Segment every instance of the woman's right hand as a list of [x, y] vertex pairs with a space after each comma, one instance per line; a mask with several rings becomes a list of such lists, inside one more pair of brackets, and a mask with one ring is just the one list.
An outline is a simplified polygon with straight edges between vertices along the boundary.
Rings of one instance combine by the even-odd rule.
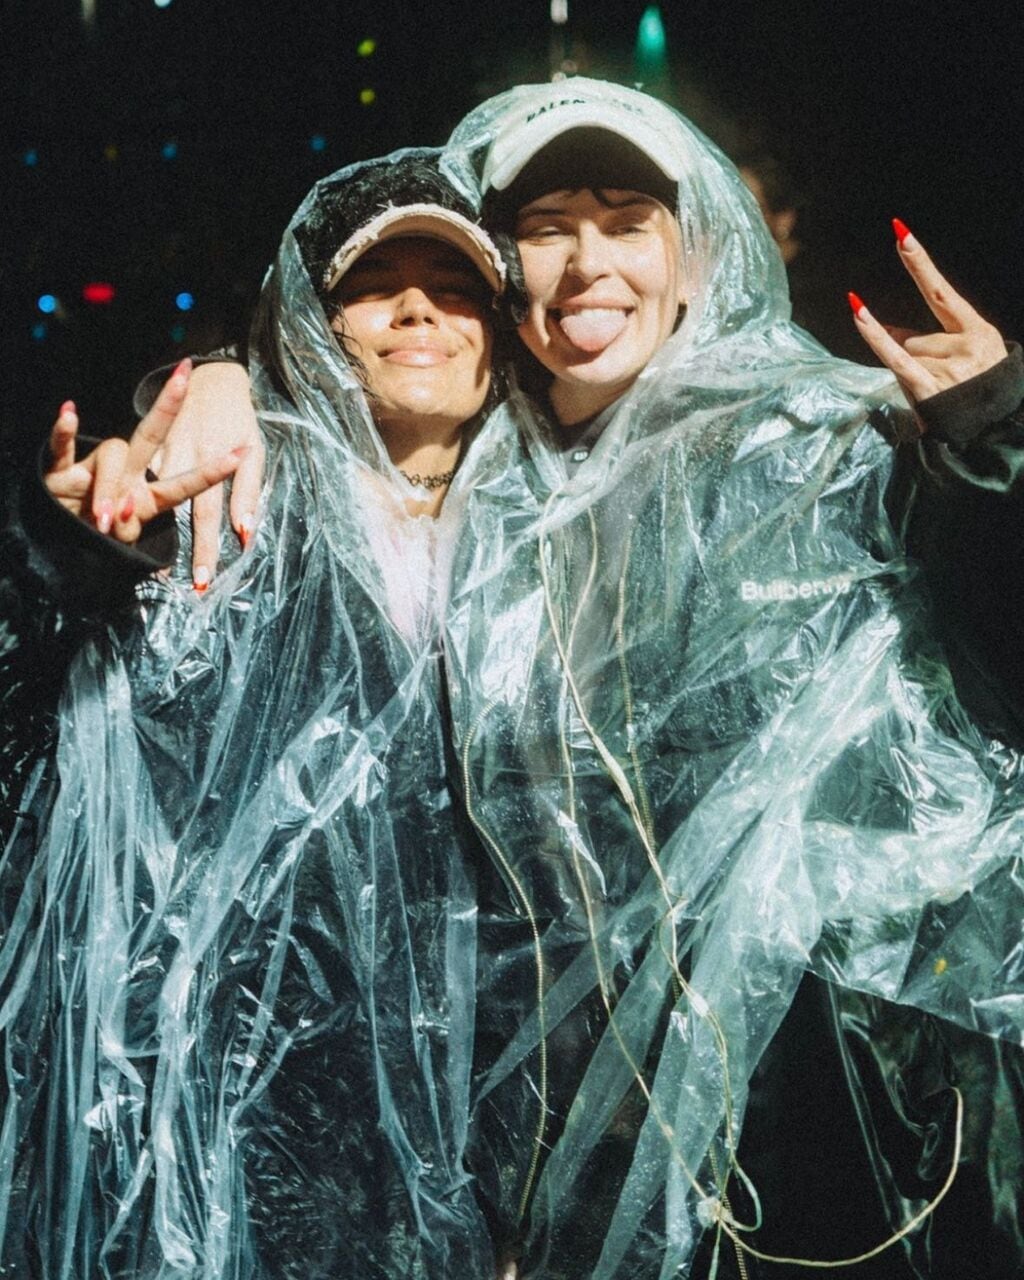
[[[79, 422], [73, 402], [65, 402], [50, 434], [50, 464], [44, 478], [49, 493], [71, 513], [117, 541], [130, 544], [138, 540], [144, 526], [157, 515], [212, 489], [235, 472], [249, 451], [245, 445], [164, 479], [147, 479], [147, 471], [154, 456], [164, 445], [185, 399], [191, 369], [188, 359], [177, 367], [161, 391], [150, 412], [140, 421], [129, 441], [118, 438], [104, 440], [83, 459], [76, 461], [76, 439]], [[196, 588], [204, 590], [209, 581], [194, 575]]]

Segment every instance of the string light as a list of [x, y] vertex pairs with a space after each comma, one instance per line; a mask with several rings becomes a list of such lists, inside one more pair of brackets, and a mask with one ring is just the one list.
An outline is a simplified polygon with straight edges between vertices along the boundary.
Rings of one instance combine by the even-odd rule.
[[318, 133], [312, 136], [310, 140], [310, 149], [317, 153], [325, 151], [326, 146], [326, 139], [324, 135]]
[[175, 305], [178, 310], [184, 312], [190, 311], [194, 305], [194, 297], [190, 292], [184, 291], [177, 294], [175, 298]]
[[164, 159], [171, 160], [175, 159], [178, 154], [178, 145], [176, 141], [172, 140], [167, 140], [160, 151]]
[[37, 306], [39, 311], [47, 315], [55, 313], [59, 304], [56, 296], [47, 293], [40, 296], [37, 300]]
[[33, 167], [37, 165], [39, 159], [37, 150], [34, 148], [30, 148], [23, 153], [23, 163], [28, 167]]
[[373, 55], [377, 47], [375, 39], [371, 38], [366, 38], [361, 41], [357, 47], [357, 54], [361, 57], [369, 57]]
[[372, 106], [376, 100], [376, 93], [374, 89], [368, 87], [361, 90], [359, 96], [360, 103], [365, 106]]
[[103, 305], [111, 303], [115, 296], [115, 289], [112, 284], [105, 282], [94, 282], [84, 285], [82, 292], [83, 301], [93, 304]]

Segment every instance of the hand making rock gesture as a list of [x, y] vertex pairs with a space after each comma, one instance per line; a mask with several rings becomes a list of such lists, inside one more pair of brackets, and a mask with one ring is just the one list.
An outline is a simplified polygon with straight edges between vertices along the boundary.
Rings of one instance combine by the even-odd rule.
[[992, 368], [1007, 356], [1007, 347], [998, 330], [981, 316], [945, 279], [919, 241], [899, 219], [893, 219], [900, 259], [941, 327], [941, 331], [925, 334], [880, 324], [854, 292], [848, 295], [858, 329], [878, 358], [893, 372], [912, 404], [919, 403]]

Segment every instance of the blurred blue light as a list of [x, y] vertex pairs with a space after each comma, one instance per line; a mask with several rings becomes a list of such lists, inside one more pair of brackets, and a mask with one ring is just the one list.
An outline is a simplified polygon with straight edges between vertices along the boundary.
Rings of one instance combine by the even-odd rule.
[[58, 304], [57, 298], [51, 294], [44, 294], [39, 297], [37, 301], [38, 309], [44, 314], [51, 314], [56, 311]]
[[161, 151], [163, 158], [169, 160], [176, 159], [178, 152], [178, 144], [172, 140], [164, 144]]
[[38, 151], [34, 148], [30, 148], [24, 152], [23, 157], [24, 164], [29, 167], [34, 167], [38, 162]]
[[47, 326], [45, 322], [40, 321], [33, 325], [31, 331], [32, 338], [38, 341], [45, 339], [47, 332]]
[[184, 291], [175, 296], [175, 305], [178, 310], [185, 312], [191, 310], [194, 305], [194, 297], [190, 292]]
[[172, 341], [176, 343], [182, 343], [186, 335], [186, 330], [185, 326], [181, 324], [177, 324], [171, 328], [170, 334]]
[[171, 0], [153, 0], [157, 8], [167, 8], [171, 4]]
[[325, 150], [326, 146], [326, 138], [321, 134], [314, 134], [310, 140], [310, 147], [315, 152], [321, 152]]

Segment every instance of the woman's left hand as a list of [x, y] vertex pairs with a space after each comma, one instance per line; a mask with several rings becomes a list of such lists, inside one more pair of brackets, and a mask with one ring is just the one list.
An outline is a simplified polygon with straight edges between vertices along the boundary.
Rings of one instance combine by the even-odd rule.
[[912, 403], [917, 403], [988, 370], [1006, 357], [1007, 347], [998, 330], [984, 319], [949, 283], [939, 271], [921, 244], [897, 218], [893, 220], [900, 259], [943, 330], [928, 335], [880, 324], [853, 292], [848, 296], [858, 329], [878, 358], [892, 371]]

